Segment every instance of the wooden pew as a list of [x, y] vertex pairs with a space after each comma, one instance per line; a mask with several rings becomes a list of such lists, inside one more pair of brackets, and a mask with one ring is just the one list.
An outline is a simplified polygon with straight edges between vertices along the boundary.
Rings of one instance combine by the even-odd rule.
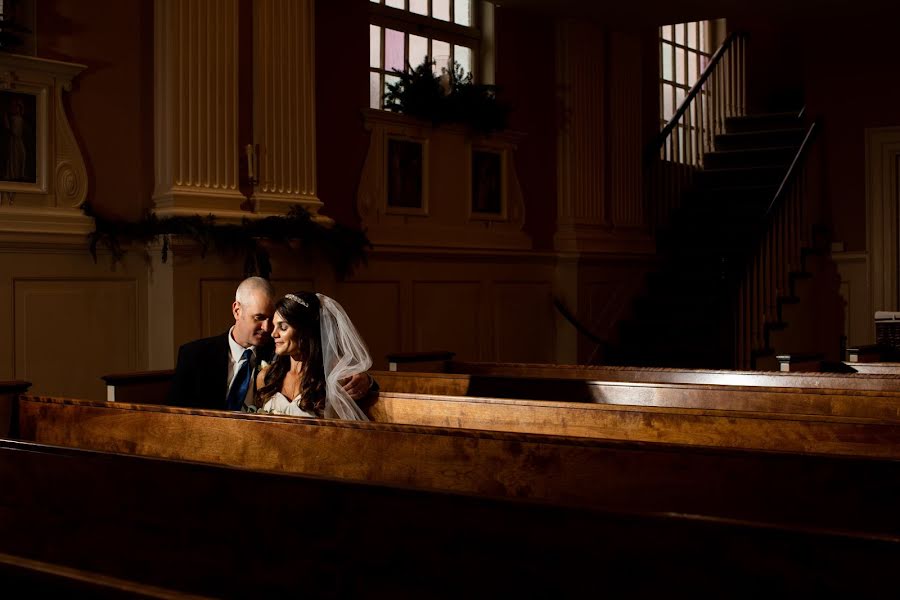
[[[598, 597], [605, 595], [689, 594], [696, 596], [835, 593], [863, 598], [892, 588], [900, 543], [895, 535], [769, 526], [690, 513], [652, 511], [644, 497], [660, 490], [635, 486], [634, 501], [620, 511], [564, 506], [253, 471], [0, 440], [0, 491], [0, 551], [179, 591], [221, 597], [265, 596], [458, 598], [476, 595], [497, 596]], [[765, 504], [767, 494], [784, 492], [785, 480], [771, 478], [739, 505]], [[718, 486], [728, 471], [711, 471], [702, 490], [726, 501], [731, 492]], [[871, 498], [878, 509], [897, 502], [897, 477], [892, 477], [881, 496]], [[812, 494], [803, 513], [818, 514], [822, 499]], [[636, 479], [633, 470], [614, 469], [616, 483]], [[787, 516], [796, 497], [786, 496], [782, 514]], [[848, 517], [859, 506], [843, 507]], [[887, 515], [896, 526], [896, 510]], [[875, 463], [856, 464], [864, 470]]]
[[112, 599], [117, 598], [127, 599], [144, 598], [192, 600], [206, 597], [141, 583], [107, 575], [101, 573], [0, 553], [0, 580], [6, 589], [27, 590], [26, 597], [80, 597]]
[[166, 404], [174, 375], [174, 370], [165, 370], [130, 372], [117, 373], [105, 375], [101, 377], [107, 385], [107, 401], [114, 401], [156, 404]]
[[888, 374], [749, 371], [639, 367], [510, 363], [494, 363], [449, 361], [444, 364], [443, 372], [461, 374], [489, 376], [522, 377], [536, 379], [565, 379], [611, 381], [717, 385], [784, 388], [865, 390], [874, 391], [900, 391], [900, 375]]
[[[895, 506], [900, 497], [900, 461], [880, 457], [897, 451], [875, 451], [855, 456], [828, 454], [793, 454], [764, 450], [550, 436], [377, 423], [366, 423], [269, 416], [142, 405], [22, 397], [19, 410], [21, 440], [50, 445], [222, 465], [244, 469], [357, 481], [501, 499], [524, 499], [549, 504], [618, 512], [641, 511], [657, 514], [678, 513], [819, 532], [859, 532], [882, 539], [900, 539], [900, 515]], [[862, 438], [871, 432], [863, 426], [856, 433]]]
[[900, 392], [788, 387], [782, 388], [753, 386], [613, 381], [435, 373], [372, 371], [382, 391], [424, 395], [460, 396], [662, 407], [713, 410], [733, 410], [804, 415], [823, 415], [868, 418], [889, 421], [900, 421]]
[[9, 437], [12, 433], [12, 424], [17, 420], [17, 414], [13, 413], [17, 406], [16, 400], [20, 394], [26, 392], [31, 386], [30, 382], [18, 380], [13, 380], [9, 381], [0, 381], [0, 438]]

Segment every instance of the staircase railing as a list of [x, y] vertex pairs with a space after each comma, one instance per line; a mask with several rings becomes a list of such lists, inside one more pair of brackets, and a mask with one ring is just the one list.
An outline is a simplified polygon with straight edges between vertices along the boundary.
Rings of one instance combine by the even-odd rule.
[[749, 260], [740, 285], [736, 315], [736, 360], [738, 368], [754, 368], [754, 352], [767, 347], [766, 326], [779, 322], [778, 306], [780, 298], [786, 298], [791, 291], [791, 275], [803, 271], [803, 252], [818, 246], [814, 236], [814, 226], [820, 217], [813, 199], [821, 197], [821, 190], [815, 189], [809, 157], [816, 136], [822, 125], [817, 121], [812, 123], [768, 207], [758, 247]]
[[724, 41], [676, 111], [648, 150], [648, 200], [649, 222], [655, 226], [666, 222], [671, 211], [679, 206], [682, 197], [690, 186], [696, 169], [702, 166], [704, 153], [712, 150], [715, 135], [723, 132], [726, 117], [744, 115], [746, 108], [746, 35], [734, 31]]

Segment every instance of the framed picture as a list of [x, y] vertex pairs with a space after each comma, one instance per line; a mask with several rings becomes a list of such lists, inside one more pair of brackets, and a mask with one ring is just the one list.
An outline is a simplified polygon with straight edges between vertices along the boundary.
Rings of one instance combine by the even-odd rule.
[[0, 90], [0, 181], [27, 184], [38, 184], [38, 96], [28, 93]]
[[386, 140], [386, 212], [404, 214], [427, 214], [426, 187], [426, 144], [419, 140], [389, 136]]
[[485, 218], [501, 218], [505, 217], [504, 187], [503, 183], [504, 163], [503, 153], [498, 151], [473, 148], [471, 162], [471, 212], [473, 216]]

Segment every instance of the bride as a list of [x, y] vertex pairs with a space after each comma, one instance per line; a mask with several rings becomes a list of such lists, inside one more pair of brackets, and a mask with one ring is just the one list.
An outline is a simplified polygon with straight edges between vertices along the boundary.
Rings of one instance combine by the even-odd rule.
[[272, 364], [257, 375], [257, 390], [254, 401], [260, 412], [298, 416], [369, 420], [341, 384], [352, 376], [369, 378], [366, 372], [372, 363], [368, 350], [349, 318], [339, 304], [328, 296], [307, 292], [289, 293], [276, 302], [272, 336], [275, 346], [275, 358]]

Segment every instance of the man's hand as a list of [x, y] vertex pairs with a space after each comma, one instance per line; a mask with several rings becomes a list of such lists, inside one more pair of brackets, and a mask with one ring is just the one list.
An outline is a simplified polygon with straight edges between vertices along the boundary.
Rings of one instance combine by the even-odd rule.
[[371, 386], [371, 377], [366, 373], [359, 373], [352, 376], [348, 379], [341, 382], [345, 391], [346, 391], [355, 402], [365, 397], [368, 393]]

